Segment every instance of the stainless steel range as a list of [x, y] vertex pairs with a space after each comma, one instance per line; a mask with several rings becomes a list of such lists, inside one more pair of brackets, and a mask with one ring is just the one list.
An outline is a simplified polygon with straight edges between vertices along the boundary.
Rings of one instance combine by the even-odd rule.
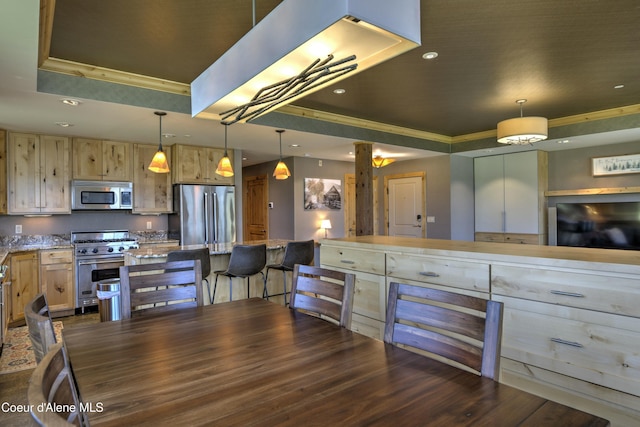
[[76, 291], [76, 308], [81, 308], [83, 313], [85, 307], [98, 305], [98, 301], [96, 293], [97, 283], [105, 280], [119, 277], [119, 267], [124, 265], [124, 251], [139, 248], [138, 244], [135, 238], [130, 237], [129, 232], [125, 230], [113, 230], [109, 231], [85, 232], [71, 232], [71, 242], [74, 246], [75, 251]]

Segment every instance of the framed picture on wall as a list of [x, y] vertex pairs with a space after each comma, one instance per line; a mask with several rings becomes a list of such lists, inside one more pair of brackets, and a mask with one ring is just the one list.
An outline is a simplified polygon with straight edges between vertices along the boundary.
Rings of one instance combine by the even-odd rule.
[[309, 178], [304, 178], [304, 210], [315, 210], [319, 209], [330, 210], [340, 210], [342, 205], [341, 196], [342, 192], [341, 185], [341, 180], [337, 179]]
[[593, 176], [604, 176], [625, 174], [640, 173], [640, 154], [632, 154], [630, 155], [626, 155], [592, 158], [592, 172]]

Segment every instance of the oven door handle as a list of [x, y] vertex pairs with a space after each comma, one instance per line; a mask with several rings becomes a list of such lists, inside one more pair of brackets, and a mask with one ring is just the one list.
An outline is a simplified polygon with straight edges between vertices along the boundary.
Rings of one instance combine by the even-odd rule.
[[123, 261], [124, 258], [110, 258], [109, 260], [101, 261], [78, 261], [78, 266], [84, 265], [101, 264], [105, 264], [110, 263], [119, 262]]

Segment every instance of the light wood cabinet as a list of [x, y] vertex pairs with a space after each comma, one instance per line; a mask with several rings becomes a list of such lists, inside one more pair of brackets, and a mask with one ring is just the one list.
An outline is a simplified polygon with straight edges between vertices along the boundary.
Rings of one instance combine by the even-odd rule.
[[[134, 197], [132, 213], [145, 214], [168, 213], [173, 211], [173, 203], [171, 173], [166, 173], [162, 174], [149, 171], [148, 167], [157, 149], [156, 145], [133, 144], [133, 193]], [[171, 160], [170, 153], [166, 152], [168, 163]]]
[[526, 244], [546, 244], [547, 235], [546, 226], [546, 199], [544, 195], [548, 185], [548, 163], [546, 151], [529, 151], [520, 153], [474, 158], [475, 225], [475, 241], [515, 243]]
[[321, 266], [340, 271], [355, 274], [356, 280], [354, 291], [351, 330], [370, 337], [382, 340], [384, 335], [384, 327], [386, 316], [386, 302], [387, 290], [385, 280], [385, 256], [382, 252], [330, 246], [324, 243], [321, 247]]
[[53, 250], [44, 250], [40, 251], [40, 284], [41, 292], [46, 295], [50, 312], [52, 316], [60, 316], [73, 314], [75, 310], [75, 293], [73, 263], [73, 253], [71, 249], [55, 249]]
[[7, 132], [4, 130], [0, 130], [0, 214], [6, 214], [7, 212], [7, 150], [6, 152], [7, 144]]
[[[224, 155], [224, 149], [176, 144], [172, 146], [172, 153], [173, 157], [172, 168], [174, 175], [174, 183], [188, 184], [234, 185], [234, 177], [223, 177], [215, 173], [219, 161]], [[233, 165], [233, 153], [230, 149], [228, 155]]]
[[31, 134], [11, 133], [8, 148], [8, 162], [9, 166], [8, 181], [8, 214], [71, 213], [70, 197], [70, 160], [69, 153], [70, 145], [69, 138]]
[[73, 138], [73, 180], [95, 180], [128, 182], [132, 181], [131, 152], [132, 148], [132, 144], [127, 142], [121, 142], [80, 138]]
[[10, 308], [9, 321], [12, 323], [24, 320], [24, 306], [38, 294], [38, 285], [39, 281], [38, 268], [38, 251], [30, 251], [11, 254], [10, 269], [11, 284], [10, 289]]

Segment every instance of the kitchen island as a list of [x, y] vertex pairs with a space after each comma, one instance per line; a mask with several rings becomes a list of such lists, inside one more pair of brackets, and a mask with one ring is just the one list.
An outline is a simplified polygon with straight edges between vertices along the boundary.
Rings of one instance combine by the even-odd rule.
[[[215, 271], [227, 269], [232, 248], [236, 244], [256, 245], [265, 243], [267, 247], [267, 265], [280, 263], [288, 240], [271, 239], [267, 240], [206, 245], [209, 248], [211, 259], [211, 273], [207, 278], [211, 286], [212, 293], [215, 280]], [[203, 248], [205, 245], [188, 245], [169, 247], [162, 246], [156, 247], [149, 247], [125, 251], [125, 265], [133, 265], [147, 263], [156, 263], [165, 262], [168, 253], [173, 251]], [[229, 301], [229, 285], [228, 278], [221, 276], [218, 281], [215, 303]], [[250, 283], [250, 297], [262, 297], [263, 289], [262, 275], [251, 276]], [[235, 278], [233, 282], [233, 299], [246, 299], [246, 279]], [[282, 277], [280, 272], [275, 272], [269, 279], [268, 288], [270, 294], [282, 293]], [[282, 296], [274, 296], [269, 299], [282, 305], [283, 301]], [[209, 299], [205, 283], [204, 293], [205, 297], [204, 304], [209, 304]], [[290, 286], [291, 279], [286, 282]]]
[[362, 236], [349, 238], [321, 240], [320, 260], [322, 266], [355, 273], [357, 279], [351, 330], [381, 339], [384, 326], [386, 301], [390, 281], [396, 281], [452, 291], [501, 301], [505, 304], [500, 381], [609, 419], [613, 425], [640, 425], [640, 268], [640, 251], [632, 251], [424, 239], [383, 236]]

